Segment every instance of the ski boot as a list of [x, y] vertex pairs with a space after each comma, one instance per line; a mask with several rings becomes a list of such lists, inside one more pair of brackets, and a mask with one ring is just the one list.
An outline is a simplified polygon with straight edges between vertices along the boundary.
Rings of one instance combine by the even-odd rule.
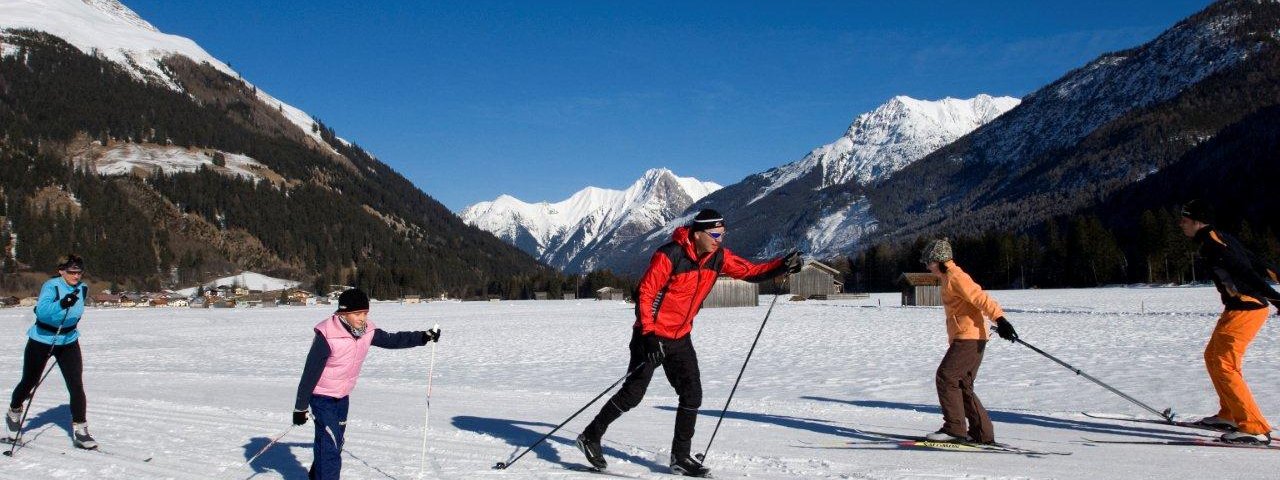
[[1272, 442], [1269, 434], [1253, 434], [1237, 431], [1233, 431], [1220, 436], [1220, 440], [1225, 443], [1238, 444], [1245, 444], [1268, 445]]
[[687, 454], [677, 456], [672, 456], [670, 464], [671, 474], [693, 477], [708, 477], [710, 473], [710, 469], [706, 467], [697, 459]]
[[604, 470], [607, 466], [607, 462], [604, 457], [599, 439], [588, 438], [584, 432], [578, 436], [576, 440], [576, 446], [584, 455], [592, 467], [597, 470]]
[[1231, 432], [1236, 430], [1239, 426], [1234, 421], [1216, 416], [1205, 417], [1195, 422], [1193, 424], [1227, 432]]
[[97, 449], [99, 445], [89, 432], [88, 430], [87, 423], [73, 423], [73, 444], [78, 448], [89, 450], [93, 450]]
[[6, 411], [5, 419], [8, 432], [5, 438], [8, 439], [17, 439], [21, 426], [22, 409], [10, 409]]
[[941, 429], [925, 436], [926, 440], [934, 442], [947, 442], [952, 443], [967, 442], [969, 438], [962, 436], [955, 436]]

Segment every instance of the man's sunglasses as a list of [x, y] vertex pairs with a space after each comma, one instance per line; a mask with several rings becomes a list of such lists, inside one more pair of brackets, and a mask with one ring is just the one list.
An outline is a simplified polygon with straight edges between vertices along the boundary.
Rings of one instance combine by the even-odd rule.
[[716, 240], [719, 240], [724, 234], [724, 232], [708, 232], [708, 235], [712, 238]]

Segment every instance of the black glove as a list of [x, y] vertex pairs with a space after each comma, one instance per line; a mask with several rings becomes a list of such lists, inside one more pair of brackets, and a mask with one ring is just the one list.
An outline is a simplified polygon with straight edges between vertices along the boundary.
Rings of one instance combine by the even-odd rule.
[[293, 411], [293, 425], [298, 426], [304, 425], [307, 421], [308, 417], [308, 410], [303, 410], [299, 411]]
[[1003, 316], [996, 319], [996, 327], [997, 333], [1000, 338], [1014, 342], [1019, 338], [1013, 326]]
[[437, 328], [422, 332], [423, 336], [423, 346], [430, 342], [438, 342], [440, 335], [440, 330]]
[[652, 367], [656, 367], [662, 364], [665, 357], [665, 352], [662, 340], [654, 334], [648, 334], [643, 337], [646, 355]]
[[787, 273], [792, 274], [798, 273], [803, 268], [803, 254], [797, 251], [793, 251], [785, 256], [783, 259], [783, 263], [787, 269]]
[[60, 305], [62, 309], [68, 309], [75, 305], [78, 300], [78, 296], [74, 293], [69, 293], [60, 300]]

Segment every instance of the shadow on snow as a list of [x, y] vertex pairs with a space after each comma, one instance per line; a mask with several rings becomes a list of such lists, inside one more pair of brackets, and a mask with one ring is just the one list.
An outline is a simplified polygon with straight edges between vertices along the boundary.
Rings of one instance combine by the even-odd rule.
[[[452, 424], [456, 428], [494, 437], [502, 440], [513, 447], [512, 453], [502, 461], [510, 462], [515, 456], [544, 435], [545, 431], [555, 427], [554, 424], [505, 419], [468, 416], [457, 416], [452, 419]], [[550, 444], [552, 442], [566, 446], [576, 453], [575, 439], [576, 435], [567, 437], [553, 435], [530, 451], [539, 459], [568, 468], [585, 468], [586, 464], [570, 462], [562, 460], [557, 449]], [[605, 455], [648, 468], [652, 471], [666, 473], [668, 468], [649, 459], [629, 454], [607, 445], [602, 445]], [[535, 430], [527, 427], [534, 427], [540, 430]], [[567, 429], [560, 432], [567, 433]]]

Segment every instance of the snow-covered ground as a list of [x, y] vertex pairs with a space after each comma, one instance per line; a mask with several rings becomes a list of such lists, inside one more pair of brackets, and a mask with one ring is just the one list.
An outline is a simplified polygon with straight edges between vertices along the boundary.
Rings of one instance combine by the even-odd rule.
[[[1140, 415], [1145, 412], [1021, 346], [992, 341], [976, 388], [993, 415], [998, 440], [1033, 449], [1072, 452], [1069, 456], [1028, 457], [1019, 455], [908, 450], [869, 442], [855, 429], [922, 434], [940, 426], [932, 374], [946, 346], [940, 309], [897, 307], [898, 295], [876, 295], [865, 301], [779, 303], [707, 460], [720, 478], [1275, 478], [1280, 451], [1225, 448], [1086, 444], [1083, 438], [1138, 441], [1192, 438], [1199, 431], [1090, 419], [1079, 411]], [[91, 428], [105, 452], [74, 451], [69, 442], [67, 395], [56, 372], [36, 396], [29, 446], [0, 466], [1, 478], [303, 478], [310, 461], [311, 425], [294, 431], [251, 466], [242, 465], [250, 454], [286, 428], [312, 324], [327, 316], [329, 308], [213, 309], [89, 310], [82, 325]], [[438, 322], [445, 331], [438, 352], [424, 478], [599, 478], [564, 468], [585, 463], [570, 441], [598, 409], [598, 404], [506, 472], [489, 469], [550, 429], [623, 374], [632, 307], [614, 301], [374, 304], [371, 319], [388, 330], [425, 329]], [[1209, 288], [994, 291], [1025, 340], [1151, 404], [1190, 416], [1216, 413], [1216, 403], [1200, 354], [1218, 313], [1216, 294]], [[352, 400], [343, 475], [355, 479], [418, 478], [429, 348], [372, 351]], [[694, 329], [706, 395], [694, 451], [703, 448], [771, 297], [764, 297], [761, 307], [704, 310]], [[642, 404], [613, 425], [604, 442], [614, 473], [645, 478], [664, 478], [676, 397], [659, 374]], [[1259, 335], [1246, 359], [1246, 374], [1265, 414], [1280, 422], [1280, 327], [1273, 321]], [[28, 315], [20, 309], [0, 310], [0, 382], [5, 394], [17, 380]]]
[[162, 172], [169, 174], [184, 172], [197, 172], [201, 167], [225, 172], [225, 174], [256, 180], [268, 179], [268, 174], [273, 174], [268, 167], [246, 155], [223, 152], [225, 167], [219, 167], [214, 164], [213, 154], [201, 150], [175, 146], [143, 145], [128, 143], [121, 143], [109, 148], [99, 148], [93, 160], [97, 173], [105, 176], [134, 174], [136, 169], [152, 173]]

